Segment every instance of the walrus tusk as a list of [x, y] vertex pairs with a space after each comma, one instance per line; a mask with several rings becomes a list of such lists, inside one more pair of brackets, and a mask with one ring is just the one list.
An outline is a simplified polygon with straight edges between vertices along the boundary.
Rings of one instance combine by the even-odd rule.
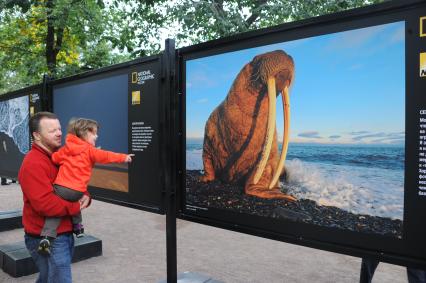
[[286, 158], [288, 148], [289, 136], [290, 111], [290, 104], [288, 91], [288, 87], [286, 86], [282, 92], [282, 98], [284, 114], [284, 124], [283, 143], [283, 147], [281, 152], [280, 159], [278, 165], [271, 182], [269, 185], [269, 189], [272, 189], [278, 180], [282, 172]]
[[267, 127], [267, 131], [264, 144], [262, 151], [261, 159], [257, 168], [253, 181], [254, 184], [257, 184], [260, 179], [262, 175], [266, 165], [269, 158], [275, 131], [276, 109], [276, 96], [275, 77], [269, 77], [267, 81], [268, 93], [269, 105]]

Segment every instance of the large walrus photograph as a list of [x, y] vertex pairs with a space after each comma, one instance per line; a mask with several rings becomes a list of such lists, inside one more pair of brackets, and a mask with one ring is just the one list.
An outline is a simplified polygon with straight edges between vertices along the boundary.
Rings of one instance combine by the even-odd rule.
[[186, 73], [185, 97], [186, 101], [186, 209], [197, 211], [221, 210], [366, 233], [371, 233], [401, 239], [403, 234], [405, 134], [405, 26], [403, 22], [392, 23], [279, 43], [188, 60], [185, 67]]

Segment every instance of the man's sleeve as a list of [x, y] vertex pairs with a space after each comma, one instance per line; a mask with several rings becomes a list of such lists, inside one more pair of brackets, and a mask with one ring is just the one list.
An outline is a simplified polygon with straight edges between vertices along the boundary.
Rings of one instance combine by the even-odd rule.
[[34, 164], [29, 167], [34, 168], [34, 170], [29, 170], [28, 166], [23, 170], [20, 181], [23, 192], [25, 194], [35, 211], [42, 216], [49, 217], [59, 217], [77, 214], [80, 210], [80, 206], [79, 202], [69, 202], [64, 200], [55, 194], [48, 174], [49, 170], [47, 167], [42, 164]]

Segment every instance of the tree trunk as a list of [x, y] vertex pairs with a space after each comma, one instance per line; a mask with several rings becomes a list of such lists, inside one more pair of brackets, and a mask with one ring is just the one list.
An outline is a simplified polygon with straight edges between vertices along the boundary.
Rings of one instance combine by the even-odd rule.
[[48, 71], [50, 77], [55, 77], [56, 73], [56, 56], [57, 54], [55, 48], [55, 28], [53, 22], [53, 18], [52, 14], [54, 5], [52, 0], [47, 0], [46, 4], [47, 12], [47, 24], [46, 47], [46, 60]]

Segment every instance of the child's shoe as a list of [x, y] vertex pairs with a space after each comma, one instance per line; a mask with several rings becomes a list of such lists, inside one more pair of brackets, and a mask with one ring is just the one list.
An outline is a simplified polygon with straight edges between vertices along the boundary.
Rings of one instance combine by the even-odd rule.
[[73, 231], [77, 238], [80, 238], [85, 236], [84, 231], [84, 229], [83, 224], [79, 223], [80, 224], [74, 224], [73, 229]]
[[45, 236], [47, 237], [42, 238], [39, 244], [37, 251], [40, 255], [46, 256], [50, 256], [51, 252], [50, 250], [52, 242], [54, 238], [49, 237]]

